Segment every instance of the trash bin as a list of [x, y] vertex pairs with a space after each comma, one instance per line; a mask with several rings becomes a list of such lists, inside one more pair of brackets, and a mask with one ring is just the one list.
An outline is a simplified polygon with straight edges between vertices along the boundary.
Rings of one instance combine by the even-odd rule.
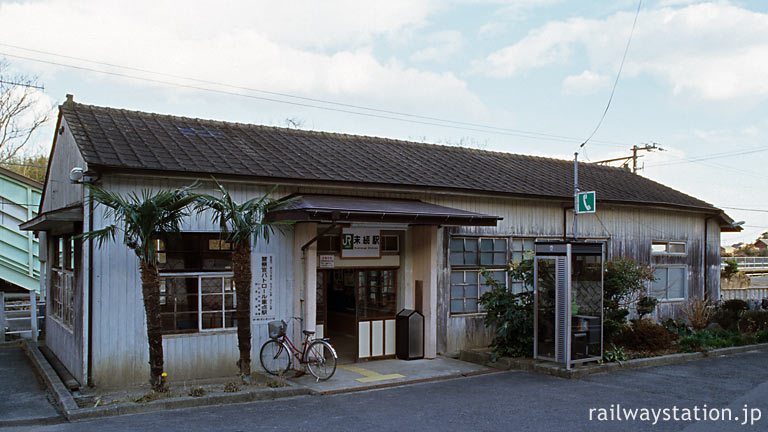
[[410, 309], [403, 309], [396, 315], [396, 356], [401, 359], [407, 360], [420, 359], [424, 357], [424, 317], [420, 312]]

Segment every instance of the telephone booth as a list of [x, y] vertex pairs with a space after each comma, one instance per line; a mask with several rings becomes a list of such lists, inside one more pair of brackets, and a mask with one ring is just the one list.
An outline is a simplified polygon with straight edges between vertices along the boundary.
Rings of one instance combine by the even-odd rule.
[[603, 349], [603, 281], [604, 243], [594, 242], [560, 241], [556, 242], [535, 242], [534, 285], [535, 301], [534, 326], [534, 358], [547, 360], [563, 364], [570, 370], [574, 364], [601, 360]]

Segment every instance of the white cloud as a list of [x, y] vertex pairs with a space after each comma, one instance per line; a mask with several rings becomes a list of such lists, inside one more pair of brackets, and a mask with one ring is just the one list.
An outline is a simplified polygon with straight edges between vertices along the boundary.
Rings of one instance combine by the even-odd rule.
[[[404, 66], [396, 61], [382, 61], [373, 54], [372, 43], [379, 38], [392, 39], [423, 25], [427, 16], [436, 7], [431, 0], [398, 0], [372, 3], [347, 0], [284, 2], [261, 1], [187, 2], [182, 6], [176, 1], [165, 0], [109, 1], [86, 1], [44, 0], [44, 1], [0, 4], [0, 42], [122, 65], [247, 87], [378, 105], [400, 109], [409, 108], [429, 112], [429, 107], [436, 103], [464, 107], [464, 114], [484, 110], [478, 98], [468, 89], [465, 82], [450, 73], [438, 73]], [[59, 69], [27, 63], [45, 74], [56, 73]], [[92, 74], [93, 80], [116, 80], [120, 78]], [[146, 86], [151, 84], [136, 81], [135, 86]], [[9, 53], [31, 54], [7, 49]], [[168, 94], [178, 93], [180, 89], [171, 89]]]
[[431, 61], [435, 61], [439, 62], [447, 60], [450, 56], [458, 52], [464, 45], [464, 40], [460, 32], [453, 30], [436, 32], [428, 36], [427, 41], [428, 46], [416, 52], [411, 56], [411, 60], [419, 62]]
[[566, 93], [577, 94], [586, 94], [609, 87], [610, 85], [611, 76], [603, 75], [585, 69], [580, 75], [572, 75], [565, 78], [563, 82], [563, 88]]
[[[667, 82], [675, 94], [686, 94], [705, 99], [724, 100], [737, 98], [768, 97], [768, 19], [768, 14], [750, 11], [726, 2], [693, 4], [683, 8], [666, 8], [641, 11], [625, 68], [627, 75], [647, 74]], [[589, 69], [603, 74], [614, 75], [634, 18], [634, 13], [621, 12], [600, 20], [575, 18], [564, 21], [551, 22], [531, 31], [520, 41], [491, 54], [483, 61], [474, 65], [474, 69], [491, 76], [506, 77], [531, 69], [566, 63], [573, 59], [575, 52], [585, 51], [590, 64]]]

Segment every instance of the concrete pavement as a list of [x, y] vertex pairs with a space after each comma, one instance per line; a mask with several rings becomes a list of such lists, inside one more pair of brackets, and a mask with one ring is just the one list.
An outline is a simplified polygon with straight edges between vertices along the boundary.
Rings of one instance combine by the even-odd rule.
[[[24, 429], [46, 431], [93, 431], [104, 432], [130, 430], [157, 431], [182, 430], [186, 431], [317, 430], [352, 431], [434, 430], [473, 431], [523, 430], [528, 431], [697, 431], [768, 430], [768, 351], [760, 351], [697, 360], [673, 365], [592, 375], [576, 381], [524, 372], [504, 372], [376, 390], [327, 396], [306, 396], [262, 402], [131, 415]], [[710, 409], [731, 409], [734, 416], [741, 416], [744, 405], [762, 411], [761, 420], [751, 426], [739, 424], [743, 421], [717, 422], [660, 421], [655, 426], [648, 422], [620, 420], [599, 421], [597, 414], [590, 421], [590, 411], [620, 407], [632, 409], [689, 409], [706, 407]]]
[[46, 389], [35, 373], [27, 357], [21, 348], [15, 345], [0, 345], [0, 383], [2, 387], [0, 398], [0, 426], [16, 424], [50, 423], [63, 420], [50, 402]]

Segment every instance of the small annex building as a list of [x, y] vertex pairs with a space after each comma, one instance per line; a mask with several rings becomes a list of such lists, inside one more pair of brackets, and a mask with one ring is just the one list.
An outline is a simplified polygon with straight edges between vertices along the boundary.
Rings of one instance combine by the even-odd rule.
[[[121, 193], [184, 186], [200, 179], [202, 192], [214, 193], [212, 174], [240, 201], [264, 194], [278, 183], [275, 197], [301, 197], [269, 218], [296, 221], [292, 229], [256, 246], [252, 253], [252, 309], [253, 359], [268, 336], [267, 321], [284, 318], [298, 339], [298, 317], [303, 317], [306, 327], [331, 338], [343, 357], [358, 360], [393, 357], [395, 346], [395, 316], [402, 308], [419, 309], [425, 317], [425, 357], [487, 345], [493, 336], [484, 326], [477, 298], [488, 289], [479, 271], [485, 267], [509, 290], [525, 290], [522, 282], [509, 279], [503, 271], [510, 260], [522, 260], [537, 239], [560, 239], [573, 237], [572, 161], [376, 138], [195, 119], [79, 104], [70, 95], [61, 107], [39, 215], [22, 226], [40, 234], [43, 283], [53, 306], [47, 312], [46, 344], [82, 384], [114, 386], [144, 383], [148, 376], [148, 352], [137, 259], [123, 243], [111, 243], [100, 247], [77, 239], [76, 234], [105, 226], [102, 209], [89, 204], [87, 182]], [[719, 296], [720, 232], [739, 230], [721, 209], [623, 169], [581, 163], [579, 167], [581, 188], [598, 192], [598, 213], [579, 217], [579, 237], [606, 243], [607, 258], [626, 256], [652, 265], [660, 279], [648, 289], [661, 300], [659, 315], [676, 315], [676, 306], [692, 296]], [[179, 238], [158, 243], [162, 276], [161, 299], [166, 371], [173, 380], [236, 375], [237, 339], [232, 318], [234, 297], [230, 249], [206, 213], [189, 217]], [[81, 182], [69, 181], [73, 168], [83, 169]]]

